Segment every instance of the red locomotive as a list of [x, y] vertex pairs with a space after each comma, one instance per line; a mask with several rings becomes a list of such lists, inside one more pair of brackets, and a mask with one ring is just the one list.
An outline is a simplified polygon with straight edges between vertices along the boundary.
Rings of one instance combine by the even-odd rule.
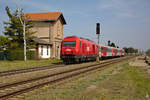
[[99, 56], [99, 58], [110, 57], [122, 56], [124, 55], [124, 51], [122, 49], [116, 48], [105, 46], [100, 46], [93, 41], [92, 41], [88, 39], [81, 38], [74, 36], [70, 36], [65, 38], [64, 39], [61, 44], [61, 58], [64, 62], [68, 63], [72, 62], [76, 62], [89, 61], [96, 60], [96, 57]]
[[85, 61], [92, 60], [96, 60], [96, 59], [98, 52], [98, 45], [94, 42], [90, 40], [82, 38], [80, 38], [75, 36], [72, 36], [64, 38], [63, 42], [62, 40], [61, 49], [61, 59], [65, 62], [74, 62]]

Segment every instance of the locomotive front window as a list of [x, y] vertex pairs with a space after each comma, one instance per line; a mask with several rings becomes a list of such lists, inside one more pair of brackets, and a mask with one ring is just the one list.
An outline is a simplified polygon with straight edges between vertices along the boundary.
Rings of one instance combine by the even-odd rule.
[[63, 44], [63, 46], [70, 47], [75, 47], [76, 46], [76, 42], [74, 41], [64, 41]]

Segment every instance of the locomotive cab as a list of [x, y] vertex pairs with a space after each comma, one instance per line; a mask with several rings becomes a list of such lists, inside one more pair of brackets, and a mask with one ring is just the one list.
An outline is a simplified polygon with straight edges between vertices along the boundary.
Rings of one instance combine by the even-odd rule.
[[79, 59], [78, 55], [80, 54], [80, 49], [79, 51], [80, 47], [79, 49], [80, 41], [80, 40], [75, 37], [68, 37], [70, 38], [66, 38], [62, 41], [61, 46], [61, 59], [65, 62], [75, 62], [79, 60], [78, 57]]
[[68, 54], [69, 55], [76, 54], [76, 41], [63, 41], [62, 44], [62, 51], [63, 49], [62, 54], [66, 54], [64, 55]]
[[96, 43], [88, 39], [80, 38], [79, 38], [75, 36], [72, 36], [68, 37], [64, 38], [64, 39], [61, 44], [61, 58], [63, 61], [63, 62], [67, 63], [78, 62], [93, 61], [95, 61], [97, 56], [98, 56], [98, 45], [96, 45]]

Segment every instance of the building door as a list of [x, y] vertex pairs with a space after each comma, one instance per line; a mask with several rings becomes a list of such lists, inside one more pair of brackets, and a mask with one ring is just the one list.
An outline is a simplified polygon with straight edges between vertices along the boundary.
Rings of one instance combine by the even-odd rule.
[[40, 48], [40, 58], [50, 58], [51, 52], [50, 54], [51, 50], [49, 45], [41, 45]]

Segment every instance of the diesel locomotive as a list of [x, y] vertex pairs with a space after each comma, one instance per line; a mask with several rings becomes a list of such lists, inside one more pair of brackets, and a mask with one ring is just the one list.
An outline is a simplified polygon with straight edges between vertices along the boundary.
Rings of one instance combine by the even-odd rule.
[[82, 38], [75, 36], [70, 36], [65, 38], [64, 38], [61, 44], [61, 59], [65, 62], [70, 63], [75, 62], [92, 61], [96, 60], [97, 57], [101, 58], [112, 57], [116, 57], [123, 56], [124, 54], [124, 53], [123, 49], [119, 48], [117, 48], [106, 46], [99, 45], [95, 42], [88, 39]]

